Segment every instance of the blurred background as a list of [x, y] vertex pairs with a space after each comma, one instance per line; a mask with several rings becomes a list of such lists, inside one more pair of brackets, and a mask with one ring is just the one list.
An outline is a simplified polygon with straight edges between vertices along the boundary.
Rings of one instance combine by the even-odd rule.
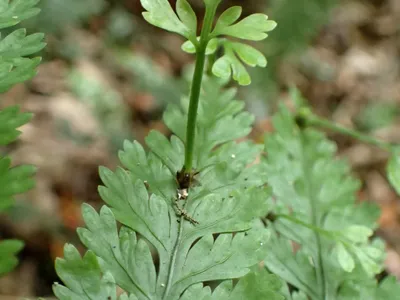
[[[96, 207], [102, 205], [96, 191], [100, 181], [97, 174], [99, 164], [112, 168], [118, 164], [116, 154], [124, 139], [135, 139], [142, 143], [145, 136], [152, 128], [170, 134], [161, 119], [163, 111], [168, 103], [179, 101], [181, 95], [188, 92], [188, 83], [182, 78], [186, 68], [194, 59], [180, 50], [182, 38], [146, 24], [141, 17], [140, 0], [40, 0], [41, 15], [20, 25], [30, 32], [45, 32], [48, 45], [42, 54], [44, 60], [35, 79], [24, 85], [18, 85], [2, 97], [0, 105], [20, 104], [24, 110], [34, 112], [35, 116], [32, 122], [22, 128], [23, 133], [19, 141], [6, 148], [16, 164], [27, 163], [38, 166], [37, 185], [34, 190], [18, 198], [15, 207], [5, 216], [0, 216], [0, 238], [19, 238], [27, 243], [20, 256], [20, 265], [15, 271], [0, 279], [0, 299], [15, 299], [20, 296], [52, 296], [51, 284], [58, 279], [53, 268], [53, 260], [62, 254], [63, 244], [68, 242], [80, 245], [74, 230], [81, 225], [80, 204], [85, 201]], [[400, 142], [400, 0], [224, 0], [220, 10], [232, 5], [242, 5], [246, 15], [255, 12], [265, 12], [279, 24], [266, 41], [255, 45], [268, 57], [269, 64], [266, 69], [252, 70], [253, 85], [240, 89], [240, 96], [257, 119], [251, 138], [261, 143], [265, 133], [271, 130], [270, 117], [279, 101], [288, 101], [287, 89], [294, 85], [298, 87], [318, 114], [346, 126], [354, 128], [392, 142]], [[339, 145], [339, 154], [349, 161], [356, 175], [362, 179], [364, 184], [359, 194], [359, 201], [375, 201], [382, 209], [378, 234], [387, 241], [386, 271], [400, 277], [400, 201], [385, 179], [387, 153], [339, 135], [330, 135]], [[190, 0], [201, 20], [204, 13], [202, 0]]]

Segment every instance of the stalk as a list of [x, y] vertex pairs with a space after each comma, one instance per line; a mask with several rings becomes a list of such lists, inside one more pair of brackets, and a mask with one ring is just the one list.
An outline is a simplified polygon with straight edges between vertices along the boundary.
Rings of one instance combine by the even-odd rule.
[[364, 134], [355, 130], [348, 128], [342, 126], [328, 120], [319, 117], [310, 112], [307, 108], [299, 112], [297, 118], [299, 121], [307, 126], [312, 126], [316, 127], [330, 130], [344, 135], [349, 136], [362, 142], [380, 148], [389, 152], [393, 152], [394, 148], [392, 144], [377, 139], [372, 136]]
[[[214, 0], [213, 4], [206, 3], [206, 12], [204, 20], [199, 43], [196, 46], [196, 60], [195, 69], [192, 82], [190, 96], [189, 112], [188, 115], [186, 137], [185, 160], [184, 169], [179, 173], [183, 173], [183, 179], [187, 173], [191, 177], [193, 162], [193, 156], [195, 140], [197, 113], [204, 70], [206, 58], [206, 50], [209, 40], [209, 36], [211, 32], [214, 18], [220, 0]], [[178, 268], [177, 263], [177, 256], [181, 247], [183, 230], [184, 217], [181, 217], [178, 227], [178, 236], [174, 246], [171, 263], [169, 267], [166, 287], [164, 291], [162, 299], [164, 300], [170, 299], [171, 288], [172, 288], [175, 272]]]
[[183, 170], [185, 174], [191, 174], [193, 166], [193, 157], [195, 141], [196, 129], [197, 113], [199, 102], [201, 86], [203, 78], [206, 56], [206, 48], [208, 44], [215, 14], [220, 1], [215, 1], [214, 4], [207, 5], [206, 12], [199, 42], [196, 49], [196, 60], [195, 69], [193, 77], [190, 96], [190, 100], [187, 124], [186, 137], [185, 159], [184, 170]]

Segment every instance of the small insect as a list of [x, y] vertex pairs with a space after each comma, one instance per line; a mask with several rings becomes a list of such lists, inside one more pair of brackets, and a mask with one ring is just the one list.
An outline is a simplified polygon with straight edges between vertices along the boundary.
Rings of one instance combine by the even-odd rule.
[[150, 186], [147, 180], [144, 180], [143, 182], [147, 190], [151, 189], [150, 188]]
[[184, 209], [179, 206], [179, 201], [184, 200], [185, 200], [188, 198], [189, 194], [187, 189], [177, 189], [177, 196], [175, 200], [175, 202], [176, 212], [178, 216], [181, 216], [186, 220], [190, 222], [194, 225], [199, 224], [199, 222], [197, 221], [188, 214], [185, 209]]
[[194, 185], [199, 185], [199, 183], [195, 178], [195, 176], [199, 174], [201, 172], [194, 172], [188, 173], [184, 170], [177, 172], [176, 177], [177, 184], [178, 184], [180, 189], [188, 189]]
[[176, 203], [177, 214], [180, 216], [183, 216], [184, 219], [188, 221], [194, 225], [198, 225], [200, 223], [197, 221], [188, 214], [184, 209], [180, 208], [178, 204]]
[[180, 207], [179, 205], [179, 201], [186, 200], [188, 200], [187, 199], [189, 195], [189, 190], [193, 185], [197, 185], [198, 183], [196, 179], [194, 177], [200, 173], [198, 172], [193, 172], [187, 173], [184, 169], [176, 173], [176, 180], [178, 187], [176, 196], [175, 201], [176, 212], [178, 216], [181, 216], [186, 220], [190, 222], [194, 225], [199, 224], [199, 222], [198, 222], [187, 213], [185, 209]]
[[188, 190], [186, 189], [177, 189], [177, 196], [178, 200], [186, 200], [189, 194], [188, 195]]

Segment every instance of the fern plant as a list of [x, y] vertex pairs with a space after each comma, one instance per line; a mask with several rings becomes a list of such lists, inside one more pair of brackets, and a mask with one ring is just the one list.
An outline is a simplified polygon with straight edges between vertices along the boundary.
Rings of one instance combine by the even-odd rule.
[[[247, 72], [238, 57], [247, 64], [265, 66], [266, 60], [262, 54], [250, 46], [221, 39], [221, 35], [252, 40], [263, 40], [276, 24], [263, 15], [255, 14], [235, 23], [240, 17], [241, 9], [235, 6], [222, 14], [214, 28], [213, 22], [220, 0], [205, 0], [206, 12], [200, 37], [196, 37], [197, 17], [186, 0], [177, 0], [176, 14], [167, 0], [142, 0], [145, 19], [152, 24], [177, 33], [189, 40], [182, 46], [197, 55], [190, 96], [182, 99], [180, 106], [171, 105], [165, 113], [164, 120], [174, 134], [169, 140], [157, 131], [150, 132], [145, 142], [150, 150], [147, 154], [139, 143], [126, 141], [119, 157], [123, 167], [113, 171], [102, 167], [99, 172], [104, 185], [99, 188], [99, 193], [107, 205], [102, 207], [99, 213], [89, 205], [83, 205], [82, 212], [86, 227], [78, 229], [79, 238], [89, 250], [82, 258], [75, 246], [65, 245], [64, 258], [56, 260], [56, 271], [65, 285], [54, 284], [54, 293], [60, 299], [194, 299], [284, 299], [280, 293], [281, 279], [257, 267], [265, 254], [269, 231], [260, 224], [260, 218], [267, 213], [270, 192], [259, 175], [259, 165], [248, 168], [263, 148], [250, 142], [237, 143], [233, 141], [250, 133], [253, 117], [244, 111], [242, 102], [234, 101], [235, 89], [223, 89], [223, 81], [203, 74], [207, 55], [213, 56], [217, 44], [225, 45], [226, 54], [215, 62], [213, 71], [227, 81], [233, 72], [233, 78], [243, 84], [249, 84]], [[127, 292], [117, 297], [117, 286]], [[212, 290], [209, 285], [209, 281], [218, 286]], [[234, 285], [232, 280], [238, 278], [239, 282]], [[116, 221], [122, 224], [120, 229]]]
[[[267, 155], [263, 163], [275, 200], [275, 208], [270, 212], [267, 222], [274, 231], [270, 240], [265, 262], [266, 267], [273, 272], [298, 289], [291, 295], [287, 294], [287, 299], [359, 299], [400, 299], [400, 286], [393, 277], [388, 277], [378, 285], [375, 276], [383, 271], [384, 247], [383, 241], [373, 237], [373, 232], [376, 228], [379, 209], [370, 203], [356, 204], [355, 199], [356, 192], [360, 187], [360, 182], [352, 177], [347, 163], [334, 157], [336, 149], [335, 144], [325, 138], [323, 134], [308, 125], [309, 109], [304, 107], [304, 102], [298, 92], [294, 91], [293, 97], [299, 107], [299, 115], [292, 114], [283, 105], [274, 119], [275, 132], [266, 138], [265, 148]], [[293, 252], [293, 242], [297, 247], [298, 251]]]
[[[35, 75], [40, 58], [28, 58], [27, 56], [33, 54], [42, 49], [45, 45], [43, 42], [43, 34], [38, 33], [30, 35], [26, 35], [26, 29], [18, 29], [3, 38], [0, 35], [0, 92], [5, 92], [15, 85], [31, 78]], [[11, 206], [15, 195], [26, 191], [33, 187], [34, 183], [32, 176], [36, 170], [33, 166], [23, 165], [15, 167], [11, 167], [11, 159], [4, 155], [4, 150], [0, 154], [0, 213], [2, 213]], [[34, 0], [0, 0], [0, 29], [11, 27], [26, 19], [36, 15], [39, 11], [35, 6], [38, 1]], [[30, 113], [21, 113], [18, 106], [12, 106], [0, 109], [0, 145], [4, 146], [15, 141], [20, 133], [17, 128], [29, 122], [32, 116]], [[23, 242], [16, 240], [0, 240], [0, 276], [10, 271], [16, 266], [17, 262], [16, 254], [23, 248]]]
[[[87, 228], [78, 228], [79, 237], [88, 250], [83, 258], [74, 246], [67, 244], [64, 249], [64, 258], [56, 259], [56, 271], [65, 285], [54, 284], [54, 293], [60, 299], [152, 299], [157, 300], [194, 299], [285, 299], [304, 300], [397, 299], [400, 287], [391, 276], [379, 283], [374, 277], [382, 271], [384, 252], [382, 241], [373, 237], [378, 211], [372, 204], [356, 204], [355, 193], [360, 183], [350, 176], [350, 166], [334, 157], [336, 146], [311, 126], [314, 120], [298, 94], [294, 94], [299, 114], [292, 114], [283, 106], [274, 120], [275, 132], [266, 138], [265, 148], [249, 141], [235, 142], [249, 135], [254, 117], [243, 111], [245, 105], [235, 99], [235, 89], [226, 87], [231, 77], [242, 85], [248, 85], [251, 79], [244, 65], [265, 67], [267, 61], [260, 51], [229, 37], [255, 41], [264, 39], [277, 24], [261, 14], [251, 15], [239, 21], [242, 8], [234, 6], [223, 12], [214, 24], [214, 19], [220, 0], [205, 0], [206, 14], [198, 38], [196, 15], [187, 0], [178, 0], [174, 11], [167, 0], [141, 0], [144, 18], [151, 24], [179, 34], [187, 39], [181, 49], [197, 55], [189, 97], [182, 97], [180, 105], [170, 104], [164, 115], [164, 121], [173, 133], [170, 139], [153, 130], [146, 139], [148, 153], [139, 143], [126, 141], [118, 156], [123, 166], [113, 171], [101, 166], [100, 175], [104, 185], [99, 187], [99, 192], [106, 205], [98, 212], [91, 206], [84, 204], [81, 211]], [[220, 47], [224, 51], [221, 57], [216, 56]], [[126, 293], [117, 294], [117, 286]], [[253, 164], [261, 156], [261, 163]]]

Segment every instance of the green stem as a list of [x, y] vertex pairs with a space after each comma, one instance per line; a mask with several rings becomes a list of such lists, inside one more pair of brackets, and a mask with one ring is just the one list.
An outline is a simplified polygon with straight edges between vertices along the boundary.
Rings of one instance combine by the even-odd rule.
[[314, 231], [326, 236], [331, 239], [335, 237], [330, 231], [327, 231], [319, 227], [309, 224], [298, 219], [285, 214], [276, 214], [275, 217], [288, 220], [289, 221], [293, 223], [297, 224]]
[[[189, 113], [188, 114], [186, 138], [185, 163], [183, 170], [184, 174], [191, 174], [193, 163], [193, 156], [195, 139], [195, 135], [197, 115], [201, 87], [206, 58], [206, 49], [210, 38], [209, 37], [212, 27], [215, 14], [220, 1], [221, 0], [216, 0], [215, 2], [206, 6], [206, 12], [204, 20], [199, 43], [196, 46], [196, 61], [190, 95]], [[166, 286], [162, 298], [164, 300], [170, 299], [170, 294], [173, 284], [174, 275], [177, 268], [177, 258], [182, 239], [185, 218], [181, 216], [178, 228], [178, 235], [174, 247], [169, 268]], [[187, 201], [183, 208], [184, 210], [187, 203]]]
[[199, 103], [200, 93], [206, 57], [206, 48], [210, 38], [209, 37], [211, 31], [216, 10], [219, 4], [217, 0], [215, 4], [207, 6], [199, 43], [196, 49], [196, 63], [192, 82], [188, 118], [187, 123], [186, 140], [185, 159], [184, 172], [190, 175], [193, 165], [193, 158], [195, 139], [196, 130], [197, 112]]
[[312, 113], [307, 109], [303, 109], [298, 114], [298, 118], [302, 121], [309, 126], [313, 126], [323, 128], [345, 135], [349, 136], [362, 142], [368, 144], [378, 147], [389, 152], [393, 152], [394, 148], [392, 144], [377, 139], [372, 136], [361, 133], [355, 130], [344, 127], [325, 119], [320, 118]]
[[[317, 254], [314, 261], [317, 283], [319, 290], [319, 294], [322, 300], [326, 300], [326, 284], [324, 260], [322, 252], [322, 246], [321, 237], [319, 233], [314, 231], [315, 240], [316, 242]], [[313, 180], [306, 180], [305, 191], [307, 197], [310, 201], [310, 205], [311, 221], [313, 226], [317, 227], [321, 227], [320, 222], [319, 211], [317, 205], [317, 201], [314, 191], [316, 190], [313, 184]], [[303, 173], [304, 178], [308, 178], [312, 174], [310, 170], [311, 166], [310, 167], [309, 162], [307, 156], [306, 158], [304, 145], [305, 143], [304, 138], [304, 134], [301, 135], [302, 153], [303, 157], [302, 161], [302, 165]]]
[[173, 252], [171, 258], [171, 263], [169, 269], [167, 281], [165, 290], [164, 291], [162, 299], [165, 300], [169, 299], [169, 295], [171, 287], [172, 287], [173, 279], [175, 274], [176, 262], [178, 254], [179, 247], [181, 243], [182, 236], [182, 232], [183, 230], [182, 225], [185, 221], [183, 216], [182, 215], [179, 221], [178, 232], [178, 234], [177, 239], [174, 246]]

